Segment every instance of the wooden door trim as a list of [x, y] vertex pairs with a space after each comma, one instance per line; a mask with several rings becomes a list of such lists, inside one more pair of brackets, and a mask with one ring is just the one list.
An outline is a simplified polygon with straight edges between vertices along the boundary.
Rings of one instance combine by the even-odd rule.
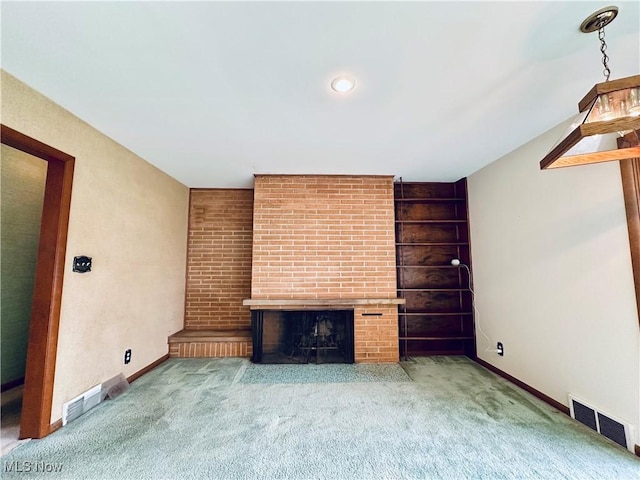
[[56, 361], [63, 279], [73, 175], [75, 158], [24, 134], [0, 124], [0, 141], [4, 144], [44, 160], [48, 162], [45, 189], [38, 255], [35, 277], [32, 310], [30, 322], [20, 433], [20, 438], [41, 438], [51, 433], [51, 420], [54, 378]]
[[640, 322], [640, 158], [633, 158], [620, 161], [620, 166], [629, 237], [632, 264], [639, 322]]

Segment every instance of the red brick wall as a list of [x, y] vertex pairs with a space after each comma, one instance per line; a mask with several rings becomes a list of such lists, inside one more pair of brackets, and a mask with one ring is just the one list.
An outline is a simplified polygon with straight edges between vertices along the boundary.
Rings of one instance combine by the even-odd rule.
[[388, 363], [399, 362], [398, 316], [398, 306], [380, 306], [357, 306], [354, 310], [354, 347], [356, 363]]
[[393, 180], [392, 176], [371, 176], [259, 175], [255, 178], [254, 211], [253, 274], [250, 298], [257, 299], [374, 298], [395, 298], [396, 291]]
[[[254, 190], [215, 189], [191, 191], [185, 329], [229, 330], [250, 327], [250, 311], [241, 304], [243, 299], [277, 299], [396, 298], [396, 285], [393, 180], [391, 176], [284, 176], [258, 175]], [[397, 307], [381, 305], [354, 308], [356, 362], [398, 362]], [[186, 345], [172, 346], [174, 355], [193, 356], [228, 355], [227, 346]], [[243, 345], [242, 354], [250, 353], [250, 345]]]
[[250, 328], [251, 322], [249, 308], [242, 305], [242, 300], [251, 297], [251, 276], [253, 189], [192, 189], [191, 193], [188, 242], [187, 277], [185, 319], [185, 329], [198, 329], [229, 330], [241, 328]]
[[[253, 265], [251, 299], [338, 299], [342, 298], [365, 299], [387, 299], [396, 297], [395, 224], [393, 190], [393, 178], [389, 176], [350, 176], [258, 175], [255, 182]], [[398, 362], [398, 307], [386, 305], [356, 306], [354, 312], [355, 360], [359, 363]]]

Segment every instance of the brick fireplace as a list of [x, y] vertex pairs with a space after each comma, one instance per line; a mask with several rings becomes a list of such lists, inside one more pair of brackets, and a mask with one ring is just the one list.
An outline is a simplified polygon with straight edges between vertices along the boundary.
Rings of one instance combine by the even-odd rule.
[[[364, 363], [397, 362], [399, 358], [397, 305], [403, 301], [397, 298], [396, 280], [393, 176], [263, 175], [256, 175], [254, 191], [252, 264], [251, 269], [251, 297], [242, 302], [252, 310], [253, 325], [269, 311], [353, 311], [353, 360]], [[254, 331], [254, 352], [257, 337]]]

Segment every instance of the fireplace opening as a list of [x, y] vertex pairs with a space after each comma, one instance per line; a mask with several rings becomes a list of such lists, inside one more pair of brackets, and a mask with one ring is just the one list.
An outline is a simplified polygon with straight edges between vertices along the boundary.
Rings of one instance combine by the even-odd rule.
[[354, 363], [354, 310], [309, 310], [293, 311], [253, 310], [252, 316], [253, 351], [252, 362], [257, 363], [273, 364], [334, 363]]

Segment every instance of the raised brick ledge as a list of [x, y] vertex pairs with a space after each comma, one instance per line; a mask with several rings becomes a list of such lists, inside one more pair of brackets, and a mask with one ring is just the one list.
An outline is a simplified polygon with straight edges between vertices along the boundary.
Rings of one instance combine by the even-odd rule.
[[226, 330], [204, 330], [186, 329], [172, 335], [168, 338], [169, 348], [169, 356], [175, 358], [199, 358], [250, 357], [252, 352], [252, 346], [251, 331], [246, 329]]
[[193, 343], [214, 342], [218, 343], [223, 342], [251, 342], [252, 337], [250, 329], [246, 330], [191, 330], [185, 329], [172, 335], [168, 339], [168, 343]]

